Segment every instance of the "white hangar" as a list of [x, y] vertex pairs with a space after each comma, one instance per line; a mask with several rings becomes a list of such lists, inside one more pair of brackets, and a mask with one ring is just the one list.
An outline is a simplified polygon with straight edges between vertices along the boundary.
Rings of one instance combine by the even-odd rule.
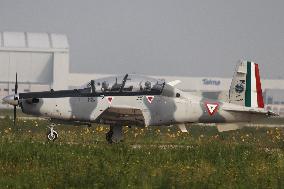
[[[66, 81], [69, 71], [69, 47], [67, 37], [64, 35], [58, 34], [38, 33], [16, 32], [0, 32], [0, 67], [1, 65], [0, 74], [0, 96], [4, 96], [13, 92], [16, 71], [18, 73], [19, 91], [25, 92], [39, 90], [46, 90], [52, 87], [58, 89], [62, 86], [67, 86], [68, 82]], [[63, 74], [67, 74], [66, 78]]]

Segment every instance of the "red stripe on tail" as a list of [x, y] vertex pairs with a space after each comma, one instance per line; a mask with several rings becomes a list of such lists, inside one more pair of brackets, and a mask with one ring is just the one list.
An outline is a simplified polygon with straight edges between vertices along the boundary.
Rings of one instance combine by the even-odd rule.
[[255, 64], [255, 72], [256, 82], [257, 98], [258, 107], [260, 108], [264, 108], [264, 103], [263, 98], [261, 85], [260, 78], [259, 69], [258, 64]]

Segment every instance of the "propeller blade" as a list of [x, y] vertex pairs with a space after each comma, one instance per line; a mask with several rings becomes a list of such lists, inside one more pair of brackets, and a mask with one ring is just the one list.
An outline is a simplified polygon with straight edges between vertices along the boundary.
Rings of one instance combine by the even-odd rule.
[[15, 127], [16, 125], [16, 106], [14, 106], [14, 118], [13, 116], [14, 120], [13, 118], [14, 124]]
[[[18, 100], [18, 98], [16, 96], [18, 92], [18, 82], [17, 77], [17, 73], [16, 71], [16, 76], [15, 87], [15, 91], [14, 100]], [[16, 125], [16, 117], [17, 119], [16, 113], [16, 109], [17, 105], [14, 105], [14, 118], [13, 116], [14, 120], [13, 118], [14, 124], [15, 127]]]
[[18, 88], [17, 74], [17, 73], [16, 71], [16, 76], [15, 89], [15, 94], [17, 94]]

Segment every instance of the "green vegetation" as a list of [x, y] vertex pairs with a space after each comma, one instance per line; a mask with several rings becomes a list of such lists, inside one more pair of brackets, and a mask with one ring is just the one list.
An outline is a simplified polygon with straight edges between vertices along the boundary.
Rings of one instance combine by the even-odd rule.
[[105, 141], [105, 134], [108, 128], [96, 124], [92, 128], [75, 126], [59, 126], [55, 128], [59, 133], [59, 139], [54, 142], [47, 142], [45, 135], [48, 122], [35, 120], [18, 121], [18, 126], [14, 128], [11, 119], [0, 119], [0, 188], [284, 188], [284, 128], [246, 128], [241, 130], [224, 133], [218, 133], [215, 127], [206, 127], [194, 126], [190, 127], [189, 134], [182, 133], [174, 127], [163, 128], [153, 127], [142, 129], [133, 128], [131, 129], [125, 128], [125, 139], [124, 143], [108, 145]]

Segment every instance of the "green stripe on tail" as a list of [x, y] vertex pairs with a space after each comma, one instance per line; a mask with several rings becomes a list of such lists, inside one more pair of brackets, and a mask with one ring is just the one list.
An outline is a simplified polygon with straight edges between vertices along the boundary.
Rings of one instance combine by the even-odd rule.
[[245, 106], [247, 107], [251, 107], [251, 62], [247, 62], [247, 69], [246, 80], [246, 84], [245, 99]]

